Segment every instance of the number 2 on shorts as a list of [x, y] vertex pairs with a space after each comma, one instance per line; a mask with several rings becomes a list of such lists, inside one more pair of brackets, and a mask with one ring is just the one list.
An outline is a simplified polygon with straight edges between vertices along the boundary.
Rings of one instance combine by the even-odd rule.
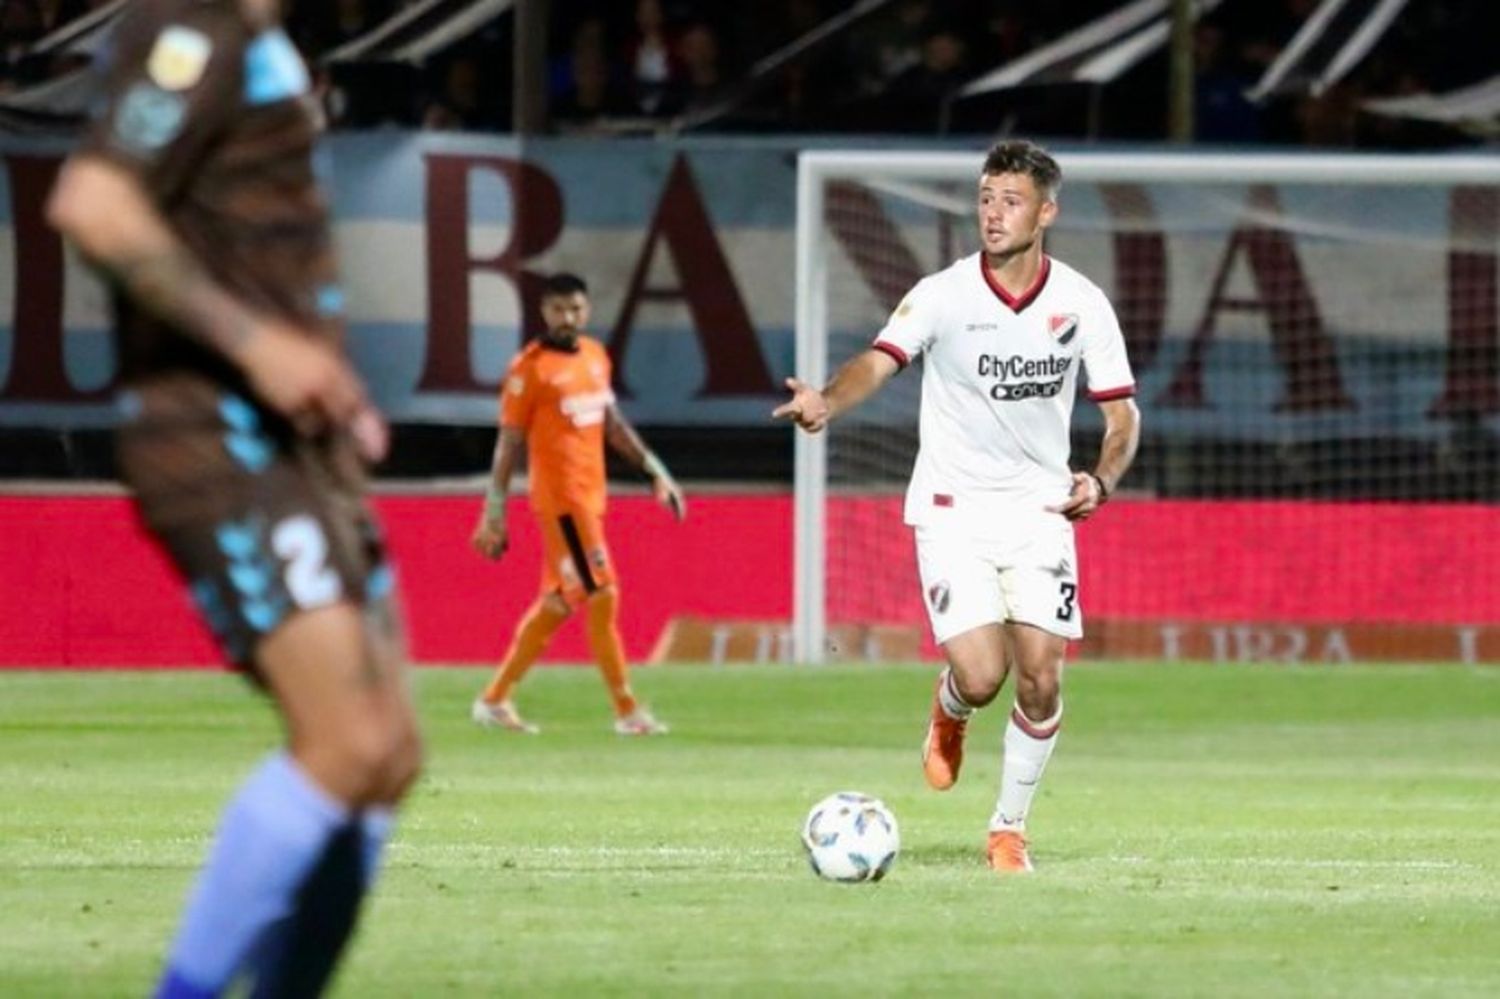
[[276, 525], [270, 537], [275, 554], [286, 562], [285, 584], [294, 602], [303, 608], [323, 606], [337, 601], [341, 594], [342, 586], [338, 574], [327, 564], [328, 544], [322, 528], [312, 516], [298, 515], [287, 518]]

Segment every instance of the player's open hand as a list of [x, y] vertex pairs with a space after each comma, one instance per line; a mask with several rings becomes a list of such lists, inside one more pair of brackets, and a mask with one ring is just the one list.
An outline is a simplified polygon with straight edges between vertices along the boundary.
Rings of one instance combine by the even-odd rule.
[[498, 561], [508, 549], [508, 529], [504, 520], [492, 520], [482, 516], [471, 539], [471, 544], [475, 551], [487, 558]]
[[676, 481], [669, 476], [663, 475], [653, 479], [653, 492], [656, 499], [670, 510], [678, 522], [685, 520], [687, 507], [685, 496]]
[[1098, 481], [1092, 474], [1085, 472], [1074, 472], [1072, 478], [1072, 484], [1069, 496], [1064, 503], [1047, 507], [1048, 511], [1061, 514], [1070, 521], [1084, 521], [1095, 512], [1103, 502], [1103, 498]]
[[829, 419], [829, 408], [823, 394], [818, 390], [794, 377], [788, 377], [785, 381], [785, 385], [792, 393], [792, 399], [773, 410], [772, 417], [776, 419], [789, 419], [809, 433], [818, 433], [826, 427]]
[[374, 430], [368, 418], [373, 411], [360, 380], [346, 360], [330, 345], [295, 328], [275, 321], [260, 325], [245, 342], [236, 358], [258, 396], [276, 411], [288, 419], [300, 435], [317, 436], [338, 427], [354, 431], [362, 449], [383, 449], [382, 435]]

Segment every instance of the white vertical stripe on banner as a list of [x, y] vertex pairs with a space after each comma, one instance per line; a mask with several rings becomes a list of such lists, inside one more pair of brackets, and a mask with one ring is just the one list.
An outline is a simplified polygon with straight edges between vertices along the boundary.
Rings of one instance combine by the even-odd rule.
[[1366, 55], [1405, 6], [1407, 0], [1382, 0], [1378, 8], [1364, 22], [1339, 51], [1332, 61], [1316, 79], [1311, 88], [1312, 95], [1318, 95], [1336, 83]]
[[325, 54], [323, 58], [324, 62], [356, 61], [380, 45], [384, 40], [410, 23], [424, 16], [435, 7], [450, 0], [422, 0], [401, 10], [368, 32]]
[[513, 5], [513, 0], [474, 0], [467, 8], [453, 15], [415, 40], [395, 50], [390, 56], [396, 61], [419, 62], [475, 31], [488, 21], [509, 10]]
[[1298, 31], [1268, 68], [1257, 85], [1246, 94], [1251, 101], [1259, 102], [1276, 92], [1283, 80], [1320, 38], [1347, 0], [1324, 0]]
[[965, 85], [958, 96], [962, 98], [1024, 84], [1028, 79], [1065, 60], [1083, 55], [1145, 25], [1165, 12], [1168, 0], [1137, 0], [1130, 4], [1083, 27], [1023, 57], [989, 72]]
[[62, 25], [32, 45], [28, 53], [38, 55], [62, 50], [72, 54], [93, 55], [100, 39], [106, 34], [106, 30], [122, 13], [127, 0], [112, 0], [110, 2]]

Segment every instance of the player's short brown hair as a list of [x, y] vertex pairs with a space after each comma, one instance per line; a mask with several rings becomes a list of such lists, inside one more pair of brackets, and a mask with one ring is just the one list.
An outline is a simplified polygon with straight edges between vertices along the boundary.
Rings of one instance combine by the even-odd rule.
[[1056, 160], [1038, 144], [1025, 139], [1012, 139], [997, 142], [988, 150], [981, 175], [990, 176], [1010, 173], [1027, 175], [1032, 179], [1038, 190], [1046, 200], [1055, 200], [1059, 192], [1062, 178], [1062, 171]]

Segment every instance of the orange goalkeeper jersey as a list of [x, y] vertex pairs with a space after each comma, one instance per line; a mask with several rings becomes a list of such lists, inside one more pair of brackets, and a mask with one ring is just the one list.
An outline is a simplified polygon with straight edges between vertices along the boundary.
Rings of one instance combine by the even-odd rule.
[[501, 426], [523, 432], [527, 442], [531, 503], [539, 514], [556, 515], [573, 510], [602, 515], [607, 501], [604, 452], [606, 413], [615, 398], [610, 386], [612, 365], [603, 345], [590, 337], [579, 336], [575, 350], [565, 350], [534, 341], [525, 346], [512, 361], [502, 391]]

